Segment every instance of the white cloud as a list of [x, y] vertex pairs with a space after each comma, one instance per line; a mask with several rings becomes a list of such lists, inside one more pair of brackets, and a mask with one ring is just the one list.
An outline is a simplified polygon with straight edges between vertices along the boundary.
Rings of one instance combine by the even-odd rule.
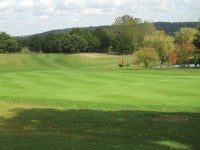
[[1, 11], [12, 8], [15, 4], [14, 1], [10, 0], [2, 0], [4, 1], [0, 1], [0, 11]]
[[33, 8], [33, 1], [31, 0], [22, 0], [18, 3], [16, 3], [16, 10], [19, 11], [27, 11]]
[[40, 0], [39, 3], [39, 7], [44, 8], [49, 8], [53, 7], [53, 3], [52, 0]]
[[197, 21], [200, 17], [200, 0], [54, 0], [0, 0], [0, 31], [5, 31], [13, 35], [18, 35], [31, 34], [45, 31], [53, 29], [65, 28], [70, 27], [103, 25], [110, 24], [114, 21], [114, 18], [122, 15], [127, 14], [131, 15], [135, 17], [139, 17], [144, 20], [153, 21]]

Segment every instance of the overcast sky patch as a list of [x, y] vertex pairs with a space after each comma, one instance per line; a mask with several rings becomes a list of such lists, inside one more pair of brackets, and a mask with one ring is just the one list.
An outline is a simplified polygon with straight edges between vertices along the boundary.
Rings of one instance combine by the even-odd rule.
[[74, 27], [85, 27], [90, 26], [109, 25], [113, 23], [115, 18], [124, 14], [128, 14], [134, 17], [139, 17], [143, 20], [152, 21], [177, 22], [196, 21], [200, 18], [200, 0], [55, 0], [57, 1], [51, 0], [0, 0], [0, 30], [8, 33], [12, 35], [26, 35], [38, 33], [50, 30]]

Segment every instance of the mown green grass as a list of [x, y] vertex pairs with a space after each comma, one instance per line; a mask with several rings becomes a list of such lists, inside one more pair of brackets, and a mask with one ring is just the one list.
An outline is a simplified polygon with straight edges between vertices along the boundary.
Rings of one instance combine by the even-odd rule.
[[0, 55], [0, 145], [1, 149], [142, 149], [198, 149], [200, 146], [200, 113], [200, 70], [196, 69], [178, 69], [156, 70], [146, 70], [133, 67], [119, 68], [118, 65], [121, 61], [121, 57], [125, 57], [127, 63], [131, 64], [134, 59], [130, 56], [117, 56], [96, 54], [74, 55], [52, 54], [16, 54], [8, 55]]

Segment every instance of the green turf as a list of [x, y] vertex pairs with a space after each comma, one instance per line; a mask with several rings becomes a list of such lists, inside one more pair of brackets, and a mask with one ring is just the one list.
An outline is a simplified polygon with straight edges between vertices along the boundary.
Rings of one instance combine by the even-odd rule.
[[[124, 149], [192, 149], [197, 150], [200, 146], [200, 75], [200, 70], [196, 69], [182, 69], [150, 70], [138, 69], [134, 66], [123, 68], [117, 67], [121, 60], [122, 56], [103, 55], [99, 54], [75, 55], [51, 54], [6, 54], [0, 56], [0, 149]], [[133, 61], [132, 56], [123, 56], [130, 65]]]

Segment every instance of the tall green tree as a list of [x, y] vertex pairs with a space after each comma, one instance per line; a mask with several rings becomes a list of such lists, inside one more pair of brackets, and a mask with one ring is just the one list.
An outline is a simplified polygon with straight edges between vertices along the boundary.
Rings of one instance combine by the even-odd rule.
[[71, 32], [70, 30], [70, 34], [73, 35], [79, 35], [77, 36], [81, 37], [86, 40], [88, 44], [86, 50], [84, 51], [91, 52], [96, 52], [97, 50], [100, 46], [100, 44], [99, 39], [92, 34], [91, 31], [85, 30], [78, 28], [74, 28], [74, 30], [73, 28]]
[[74, 35], [67, 34], [64, 38], [62, 43], [61, 46], [62, 49], [64, 53], [74, 53], [85, 52], [87, 49], [88, 42], [82, 37], [78, 35], [74, 34]]
[[139, 44], [137, 44], [139, 48], [145, 47], [144, 46], [144, 40], [146, 36], [151, 35], [155, 32], [156, 32], [156, 29], [154, 24], [150, 22], [145, 21], [145, 22], [138, 24], [137, 23], [136, 30], [137, 28], [137, 32], [138, 38], [137, 36], [138, 40], [137, 39], [138, 43]]
[[94, 52], [98, 51], [99, 46], [100, 48], [100, 43], [98, 38], [93, 35], [90, 31], [86, 31], [84, 36], [83, 36], [86, 41], [88, 42], [87, 51], [88, 52]]
[[20, 52], [21, 50], [21, 49], [18, 43], [15, 38], [14, 38], [7, 34], [3, 32], [1, 32], [0, 35], [0, 53], [7, 53], [16, 52]]
[[194, 40], [196, 35], [198, 32], [198, 30], [191, 28], [181, 28], [180, 31], [175, 33], [175, 42], [178, 44], [182, 44], [189, 43], [189, 44], [193, 43]]
[[100, 43], [100, 52], [106, 52], [111, 53], [112, 49], [112, 42], [115, 37], [115, 34], [109, 29], [105, 29], [97, 28], [94, 33], [97, 38], [99, 39]]
[[134, 46], [132, 47], [134, 47], [133, 51], [139, 47], [139, 41], [138, 43], [139, 39], [138, 38], [137, 25], [142, 22], [141, 21], [139, 18], [134, 18], [128, 15], [124, 15], [124, 16], [116, 18], [115, 22], [114, 23], [111, 27], [111, 29], [115, 34], [116, 38], [123, 37], [125, 36], [123, 35], [127, 35], [127, 38], [128, 36], [130, 40], [127, 41], [131, 42], [130, 45], [133, 44]]
[[44, 53], [57, 53], [61, 52], [61, 44], [63, 39], [63, 35], [61, 34], [55, 34], [57, 35], [52, 34], [48, 34], [44, 39], [44, 42], [42, 50]]
[[17, 42], [19, 43], [20, 47], [29, 47], [30, 37], [16, 37]]
[[38, 52], [42, 52], [43, 50], [44, 41], [44, 37], [43, 36], [35, 35], [31, 37], [30, 40], [29, 47], [30, 51], [38, 53]]
[[122, 33], [118, 33], [112, 42], [112, 47], [113, 51], [114, 51], [119, 54], [121, 55], [124, 54], [128, 54], [133, 53], [135, 48], [134, 45], [133, 41], [132, 36], [131, 36], [128, 34]]
[[161, 31], [157, 31], [153, 34], [145, 37], [144, 42], [145, 47], [154, 48], [158, 54], [160, 59], [160, 64], [165, 64], [163, 63], [168, 62], [169, 58], [169, 51], [175, 49], [174, 43], [174, 39], [170, 36], [165, 33], [166, 32]]

